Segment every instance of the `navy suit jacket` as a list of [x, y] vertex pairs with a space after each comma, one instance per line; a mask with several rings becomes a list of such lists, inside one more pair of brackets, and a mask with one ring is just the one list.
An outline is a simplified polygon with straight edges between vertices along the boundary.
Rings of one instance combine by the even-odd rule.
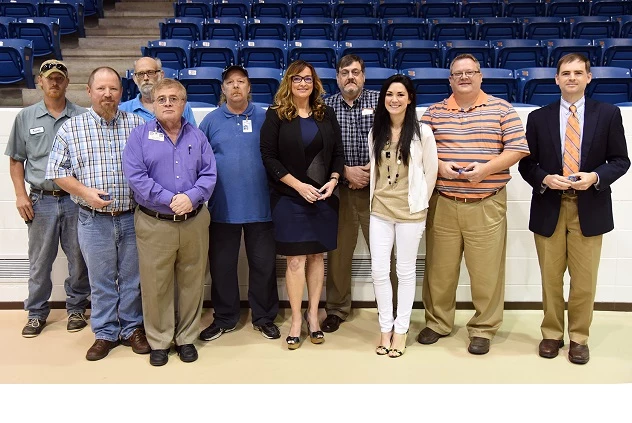
[[[626, 173], [630, 165], [620, 109], [613, 105], [596, 101], [586, 97], [584, 116], [583, 136], [580, 154], [580, 172], [596, 172], [599, 177], [599, 191], [593, 186], [584, 191], [578, 191], [578, 209], [581, 231], [584, 236], [596, 236], [611, 231], [614, 227], [611, 193], [611, 184]], [[562, 191], [546, 188], [543, 193], [541, 188], [544, 178], [549, 174], [563, 175], [562, 143], [560, 136], [560, 101], [530, 112], [528, 117], [526, 135], [531, 154], [519, 162], [519, 171], [523, 178], [533, 187], [529, 226], [532, 232], [548, 237], [553, 234], [558, 221], [561, 204]]]

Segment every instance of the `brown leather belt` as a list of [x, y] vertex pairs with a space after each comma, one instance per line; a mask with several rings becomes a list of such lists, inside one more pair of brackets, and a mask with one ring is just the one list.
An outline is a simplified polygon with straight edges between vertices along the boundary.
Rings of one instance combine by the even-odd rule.
[[463, 203], [472, 203], [479, 202], [495, 195], [503, 189], [504, 188], [501, 188], [491, 193], [485, 197], [481, 198], [464, 198], [446, 194], [438, 190], [436, 190], [437, 193], [442, 196], [451, 200]]
[[105, 215], [114, 217], [122, 215], [128, 213], [133, 213], [133, 209], [131, 209], [123, 211], [108, 211], [106, 212], [98, 211], [89, 207], [83, 205], [79, 205], [79, 207], [91, 213], [94, 213], [100, 215]]
[[198, 214], [201, 209], [202, 209], [203, 205], [201, 205], [196, 209], [189, 213], [181, 215], [163, 214], [160, 213], [147, 208], [139, 204], [139, 209], [146, 214], [155, 218], [161, 220], [176, 222], [181, 222], [194, 217]]
[[60, 197], [69, 195], [69, 193], [63, 190], [58, 190], [48, 191], [40, 189], [35, 189], [31, 188], [30, 192], [33, 193], [37, 193], [41, 195], [50, 195], [56, 197]]

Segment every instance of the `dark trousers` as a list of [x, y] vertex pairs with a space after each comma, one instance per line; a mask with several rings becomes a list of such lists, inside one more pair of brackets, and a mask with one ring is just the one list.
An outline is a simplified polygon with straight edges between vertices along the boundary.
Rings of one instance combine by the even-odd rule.
[[240, 309], [240, 299], [238, 277], [238, 262], [242, 230], [244, 234], [244, 239], [249, 268], [248, 300], [252, 311], [252, 324], [259, 325], [274, 321], [278, 312], [278, 295], [276, 273], [276, 258], [274, 232], [272, 222], [266, 222], [241, 224], [211, 223], [210, 225], [209, 252], [211, 281], [211, 298], [214, 310], [214, 321], [218, 326], [226, 329], [235, 327], [239, 319]]

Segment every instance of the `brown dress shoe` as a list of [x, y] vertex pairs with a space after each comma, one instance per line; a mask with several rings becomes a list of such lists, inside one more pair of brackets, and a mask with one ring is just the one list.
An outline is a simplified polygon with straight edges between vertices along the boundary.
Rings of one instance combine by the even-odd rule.
[[547, 339], [543, 339], [539, 345], [539, 355], [544, 358], [554, 358], [558, 356], [559, 349], [564, 346], [564, 340]]
[[472, 337], [468, 348], [468, 352], [475, 355], [483, 355], [488, 353], [490, 348], [490, 340], [485, 338], [479, 337]]
[[433, 344], [437, 342], [441, 338], [448, 335], [443, 335], [436, 332], [428, 327], [425, 327], [419, 334], [417, 338], [417, 342], [426, 345]]
[[131, 346], [134, 353], [139, 354], [147, 354], [151, 352], [151, 348], [147, 341], [145, 333], [142, 328], [136, 328], [132, 334], [129, 338], [122, 340], [122, 344], [125, 346]]
[[568, 356], [570, 361], [575, 364], [586, 364], [589, 360], [589, 349], [588, 345], [581, 345], [572, 341], [570, 343], [570, 347]]
[[95, 361], [100, 360], [104, 358], [108, 355], [109, 351], [118, 345], [120, 343], [117, 341], [110, 341], [101, 339], [97, 339], [87, 352], [86, 357], [87, 361]]

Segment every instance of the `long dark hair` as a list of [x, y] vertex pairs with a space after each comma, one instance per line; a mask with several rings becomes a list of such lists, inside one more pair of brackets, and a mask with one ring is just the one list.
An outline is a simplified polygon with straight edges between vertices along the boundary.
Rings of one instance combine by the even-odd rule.
[[407, 76], [400, 74], [396, 74], [387, 79], [384, 83], [380, 91], [379, 97], [374, 119], [372, 130], [374, 155], [376, 159], [376, 164], [379, 165], [381, 158], [381, 152], [391, 135], [391, 120], [390, 115], [385, 106], [385, 100], [386, 94], [392, 83], [401, 83], [406, 89], [411, 102], [407, 106], [402, 129], [399, 140], [397, 153], [401, 155], [403, 164], [408, 165], [410, 151], [410, 147], [412, 140], [415, 135], [421, 140], [421, 134], [416, 113], [416, 94], [411, 79]]

